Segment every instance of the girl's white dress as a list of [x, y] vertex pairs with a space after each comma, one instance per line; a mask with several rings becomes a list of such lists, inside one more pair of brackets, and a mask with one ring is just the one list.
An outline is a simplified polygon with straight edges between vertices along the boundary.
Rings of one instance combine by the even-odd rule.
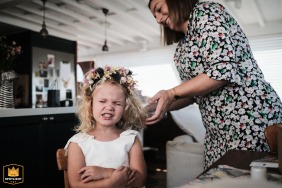
[[86, 166], [98, 166], [106, 168], [111, 168], [116, 169], [122, 166], [129, 166], [129, 152], [135, 140], [136, 136], [142, 144], [142, 139], [140, 133], [134, 130], [126, 130], [120, 134], [120, 137], [114, 140], [110, 141], [100, 141], [96, 140], [93, 136], [86, 133], [78, 133], [71, 137], [66, 144], [65, 149], [67, 150], [68, 146], [70, 142], [77, 143], [81, 149], [85, 157]]

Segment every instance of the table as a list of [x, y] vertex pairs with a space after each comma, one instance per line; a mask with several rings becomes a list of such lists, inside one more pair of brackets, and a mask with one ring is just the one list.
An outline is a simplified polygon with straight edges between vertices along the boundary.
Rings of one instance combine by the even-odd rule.
[[[205, 173], [209, 170], [213, 168], [217, 168], [219, 164], [220, 165], [228, 165], [237, 168], [246, 170], [250, 170], [251, 169], [250, 164], [253, 160], [256, 160], [266, 156], [267, 155], [271, 154], [272, 155], [278, 155], [278, 153], [262, 152], [251, 151], [239, 150], [230, 150], [225, 154], [218, 160], [202, 173], [199, 176]], [[281, 174], [281, 173], [278, 168], [267, 168], [268, 173], [270, 173]]]

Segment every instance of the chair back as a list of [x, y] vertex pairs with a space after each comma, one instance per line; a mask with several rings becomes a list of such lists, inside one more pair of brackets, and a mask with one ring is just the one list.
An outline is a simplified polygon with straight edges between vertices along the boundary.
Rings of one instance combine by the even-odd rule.
[[56, 153], [56, 157], [58, 169], [64, 171], [64, 186], [65, 188], [69, 188], [68, 176], [67, 171], [67, 156], [64, 154], [66, 154], [66, 150], [62, 148], [58, 149], [57, 149]]
[[268, 144], [270, 148], [271, 152], [278, 152], [278, 125], [282, 125], [282, 124], [274, 124], [276, 125], [272, 125], [265, 128], [264, 133]]

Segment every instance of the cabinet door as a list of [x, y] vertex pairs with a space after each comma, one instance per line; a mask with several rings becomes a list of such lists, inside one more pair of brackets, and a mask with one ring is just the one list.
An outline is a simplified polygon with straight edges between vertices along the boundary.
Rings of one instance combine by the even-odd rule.
[[[20, 117], [0, 118], [0, 141], [1, 145], [0, 160], [1, 167], [11, 164], [17, 164], [24, 167], [24, 182], [20, 184], [17, 184], [17, 187], [38, 187], [42, 188], [59, 187], [64, 187], [63, 171], [58, 171], [56, 159], [56, 149], [64, 147], [70, 137], [74, 134], [73, 128], [78, 122], [74, 114], [61, 114], [57, 115], [28, 116]], [[0, 187], [10, 186], [1, 182]]]
[[[40, 176], [41, 166], [39, 162], [40, 156], [39, 150], [40, 146], [38, 130], [39, 131], [38, 123], [38, 119], [34, 118], [26, 117], [14, 117], [12, 118], [1, 118], [0, 122], [0, 139], [1, 147], [0, 162], [2, 167], [6, 165], [13, 164], [17, 164], [23, 166], [24, 170], [24, 182], [15, 186], [19, 187], [38, 187], [39, 183]], [[4, 184], [2, 181], [0, 187], [10, 186], [8, 184]]]
[[64, 183], [63, 172], [58, 170], [56, 159], [56, 152], [58, 148], [64, 148], [69, 138], [75, 134], [74, 127], [78, 122], [74, 114], [62, 114], [60, 115], [51, 115], [47, 116], [47, 123], [43, 121], [41, 125], [42, 139], [42, 148], [45, 148], [46, 150], [41, 152], [44, 153], [42, 164], [44, 164], [45, 173], [45, 177], [43, 177], [41, 182], [46, 182], [46, 177], [52, 181], [48, 181], [48, 187], [64, 187]]

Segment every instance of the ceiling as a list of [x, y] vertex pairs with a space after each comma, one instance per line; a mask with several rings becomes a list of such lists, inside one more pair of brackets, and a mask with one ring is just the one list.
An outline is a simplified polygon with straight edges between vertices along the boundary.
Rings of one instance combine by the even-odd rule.
[[[105, 38], [105, 26], [107, 27], [107, 40], [109, 48], [109, 52], [114, 52], [134, 50], [144, 50], [161, 46], [160, 37], [160, 28], [151, 14], [147, 6], [149, 0], [47, 0], [46, 5], [46, 23], [49, 34], [61, 38], [78, 41], [78, 61], [92, 60], [98, 54], [103, 53], [102, 48]], [[258, 37], [272, 35], [282, 35], [282, 0], [212, 0], [222, 3], [227, 9], [237, 20], [249, 37]], [[0, 34], [4, 34], [8, 31], [19, 31], [23, 28], [38, 32], [41, 30], [43, 18], [42, 0], [1, 0], [0, 5]], [[102, 11], [102, 8], [106, 8], [110, 11], [107, 17], [107, 23], [105, 24], [105, 16]], [[11, 24], [13, 27], [6, 27]]]

